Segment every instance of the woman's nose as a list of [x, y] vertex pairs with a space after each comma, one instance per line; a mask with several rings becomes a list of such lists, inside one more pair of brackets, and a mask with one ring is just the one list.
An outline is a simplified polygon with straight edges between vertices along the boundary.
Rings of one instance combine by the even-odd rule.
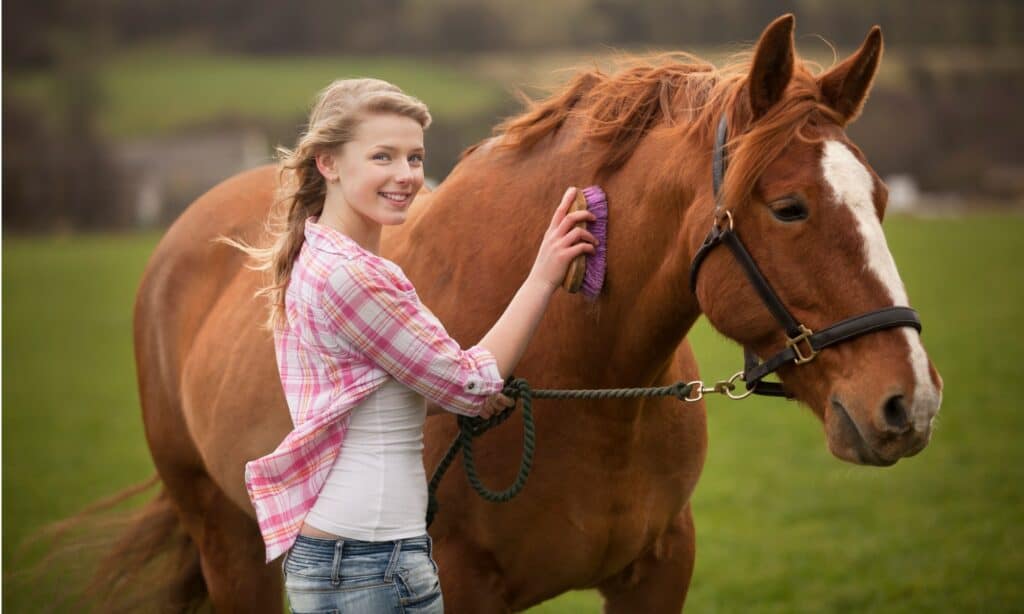
[[407, 163], [405, 163], [397, 169], [395, 178], [396, 182], [402, 184], [411, 182], [413, 175], [412, 167]]

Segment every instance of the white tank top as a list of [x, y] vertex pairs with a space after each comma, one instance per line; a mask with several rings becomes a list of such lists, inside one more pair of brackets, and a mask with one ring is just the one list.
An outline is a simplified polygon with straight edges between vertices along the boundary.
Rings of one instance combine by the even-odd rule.
[[351, 410], [352, 414], [342, 448], [313, 507], [308, 514], [305, 522], [318, 529], [343, 537], [366, 541], [386, 541], [418, 536], [426, 533], [427, 484], [422, 460], [423, 429], [426, 413], [425, 398], [389, 376], [384, 384]]

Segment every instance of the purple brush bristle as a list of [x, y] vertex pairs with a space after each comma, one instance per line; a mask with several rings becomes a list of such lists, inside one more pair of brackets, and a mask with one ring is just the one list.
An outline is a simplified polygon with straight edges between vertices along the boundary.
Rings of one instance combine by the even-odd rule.
[[583, 192], [589, 211], [597, 218], [592, 222], [587, 222], [587, 230], [598, 240], [598, 244], [593, 254], [588, 254], [585, 259], [585, 271], [583, 281], [580, 289], [586, 298], [592, 300], [597, 298], [603, 286], [606, 268], [607, 236], [608, 206], [606, 196], [602, 189], [595, 185], [584, 188]]

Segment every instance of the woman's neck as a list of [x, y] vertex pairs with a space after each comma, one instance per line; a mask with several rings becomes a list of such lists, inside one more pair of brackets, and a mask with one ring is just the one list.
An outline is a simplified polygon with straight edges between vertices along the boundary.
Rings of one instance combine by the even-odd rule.
[[381, 232], [382, 228], [381, 224], [360, 214], [350, 207], [341, 202], [337, 202], [328, 197], [325, 202], [323, 210], [318, 220], [319, 224], [325, 225], [341, 232], [357, 243], [366, 250], [376, 255], [380, 256]]

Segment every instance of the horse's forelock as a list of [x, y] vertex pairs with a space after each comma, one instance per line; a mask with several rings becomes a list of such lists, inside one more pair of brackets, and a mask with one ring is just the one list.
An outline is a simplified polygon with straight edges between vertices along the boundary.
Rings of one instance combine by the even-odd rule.
[[[815, 139], [808, 137], [804, 128], [812, 123], [833, 123], [842, 126], [842, 119], [838, 113], [822, 101], [820, 89], [814, 76], [802, 62], [798, 62], [784, 97], [763, 116], [751, 124], [749, 106], [745, 102], [747, 98], [745, 84], [739, 81], [727, 95], [731, 99], [728, 108], [731, 138], [728, 147], [728, 167], [722, 189], [723, 202], [731, 206], [738, 206], [747, 201], [753, 192], [757, 180], [772, 161], [780, 157], [788, 145], [797, 139], [807, 142]], [[709, 113], [701, 119], [701, 128], [710, 132], [717, 123], [719, 116]]]

